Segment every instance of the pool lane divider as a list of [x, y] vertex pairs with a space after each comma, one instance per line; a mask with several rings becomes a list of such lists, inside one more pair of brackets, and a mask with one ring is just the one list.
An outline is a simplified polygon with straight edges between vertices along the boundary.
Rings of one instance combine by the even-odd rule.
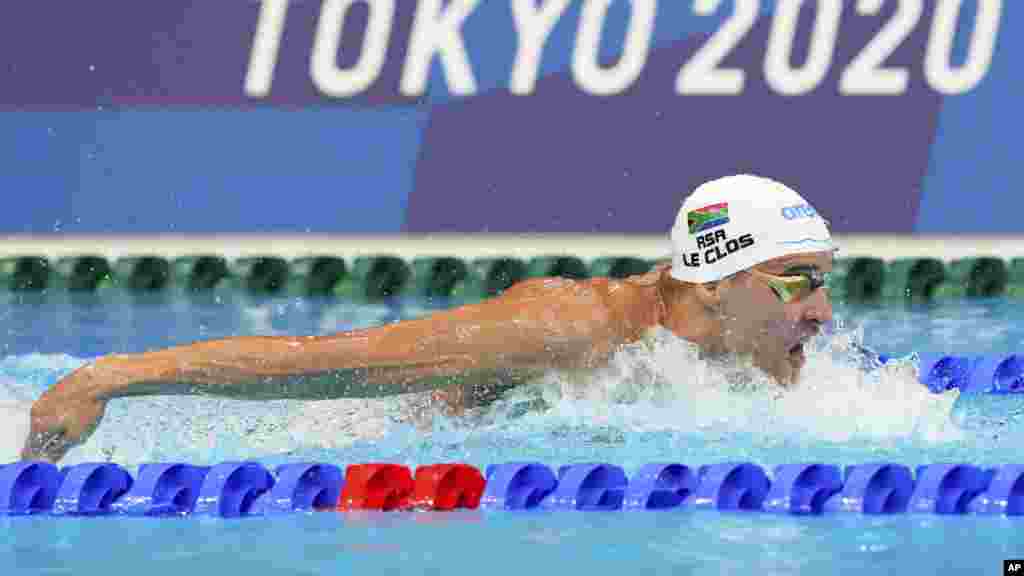
[[933, 392], [939, 393], [953, 389], [958, 389], [965, 393], [994, 394], [1024, 394], [1024, 356], [1016, 354], [1001, 356], [997, 355], [981, 356], [963, 356], [939, 354], [926, 354], [920, 356], [918, 380]]
[[[391, 254], [369, 252], [346, 258], [331, 253], [311, 254], [289, 259], [271, 253], [228, 258], [214, 253], [181, 255], [171, 259], [157, 254], [132, 254], [110, 259], [100, 254], [76, 254], [53, 258], [38, 253], [0, 257], [0, 290], [19, 292], [67, 291], [72, 292], [100, 292], [114, 288], [136, 293], [205, 292], [224, 289], [259, 295], [326, 296], [372, 301], [399, 295], [426, 299], [453, 298], [476, 300], [495, 296], [524, 278], [556, 276], [570, 278], [605, 277], [620, 278], [648, 272], [657, 261], [633, 256], [604, 256], [587, 260], [571, 253], [554, 253], [522, 259], [511, 255], [470, 259], [450, 255], [404, 258]], [[921, 302], [942, 299], [1024, 297], [1024, 258], [1004, 258], [992, 255], [949, 260], [938, 258], [897, 258], [861, 257], [837, 259], [828, 284], [834, 299], [855, 302]]]
[[23, 461], [0, 466], [0, 516], [33, 516], [82, 517], [107, 516], [164, 517], [202, 516], [228, 518], [267, 516], [319, 511], [403, 511], [477, 509], [512, 511], [640, 511], [685, 509], [811, 516], [830, 514], [915, 514], [1024, 516], [1024, 464], [1009, 464], [987, 469], [964, 463], [939, 463], [911, 468], [897, 463], [870, 463], [841, 467], [824, 463], [799, 463], [776, 466], [770, 473], [753, 462], [728, 462], [694, 467], [672, 462], [651, 463], [639, 468], [631, 479], [620, 466], [604, 463], [572, 464], [553, 469], [539, 462], [512, 462], [488, 466], [484, 473], [465, 463], [442, 463], [411, 468], [387, 463], [352, 464], [345, 469], [326, 463], [297, 463], [278, 466], [273, 472], [255, 461], [226, 462], [211, 466], [194, 466], [183, 463], [153, 463], [140, 466], [136, 476], [115, 463], [84, 463], [60, 468], [47, 462]]

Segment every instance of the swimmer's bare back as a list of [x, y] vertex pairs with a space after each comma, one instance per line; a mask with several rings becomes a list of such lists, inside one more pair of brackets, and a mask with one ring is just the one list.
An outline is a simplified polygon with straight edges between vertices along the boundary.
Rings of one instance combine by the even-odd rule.
[[72, 372], [44, 393], [31, 408], [31, 430], [22, 453], [23, 459], [43, 459], [56, 462], [73, 446], [84, 441], [99, 423], [109, 399], [150, 395], [207, 395], [251, 400], [369, 398], [435, 390], [454, 396], [474, 383], [491, 381], [520, 382], [543, 370], [593, 368], [603, 364], [619, 346], [639, 339], [647, 329], [659, 322], [660, 309], [655, 281], [665, 268], [660, 267], [650, 273], [623, 280], [595, 279], [577, 281], [557, 278], [532, 279], [517, 284], [498, 297], [413, 320], [325, 336], [293, 337], [255, 336], [224, 338], [137, 354], [105, 356]]

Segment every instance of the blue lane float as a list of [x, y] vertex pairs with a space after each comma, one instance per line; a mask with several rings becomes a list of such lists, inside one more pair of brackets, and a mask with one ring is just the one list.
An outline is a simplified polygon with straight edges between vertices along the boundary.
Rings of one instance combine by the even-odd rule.
[[769, 512], [799, 515], [822, 515], [825, 502], [831, 497], [842, 490], [842, 474], [838, 466], [816, 463], [811, 464], [801, 464], [783, 465], [776, 467], [773, 474], [774, 480], [763, 504], [764, 510]]
[[935, 355], [921, 355], [919, 366], [919, 381], [931, 391], [937, 393], [966, 387], [970, 381], [971, 367], [971, 360], [965, 357], [933, 354]]
[[904, 465], [885, 463], [874, 463], [846, 467], [844, 471], [845, 480], [841, 490], [826, 501], [823, 510], [827, 512], [844, 513], [858, 513], [868, 515], [894, 514], [906, 512], [908, 504], [914, 488], [914, 480], [910, 469]]
[[558, 480], [550, 468], [544, 464], [529, 462], [514, 462], [504, 464], [487, 466], [485, 477], [487, 481], [484, 493], [481, 499], [480, 506], [487, 509], [528, 510], [536, 508], [558, 486]]
[[627, 487], [623, 504], [624, 509], [664, 510], [679, 507], [689, 495], [696, 490], [698, 481], [697, 476], [689, 467], [678, 463], [652, 463], [641, 467]]
[[954, 389], [958, 389], [965, 393], [1004, 394], [1024, 394], [1024, 356], [1015, 354], [1006, 356], [964, 356], [937, 354], [920, 355], [918, 380], [932, 392], [939, 393]]
[[978, 467], [965, 464], [935, 464], [917, 468], [915, 487], [908, 505], [908, 510], [913, 513], [956, 514], [965, 514], [971, 500], [986, 489], [987, 474]]
[[137, 479], [128, 493], [114, 503], [111, 508], [117, 513], [130, 516], [166, 516], [185, 515], [192, 512], [199, 495], [202, 484], [210, 468], [190, 465], [182, 463], [152, 463], [140, 465]]
[[700, 467], [699, 472], [699, 482], [697, 490], [684, 501], [684, 506], [693, 506], [700, 509], [733, 510], [760, 510], [769, 490], [770, 482], [764, 470], [758, 465], [751, 463], [724, 463]]
[[201, 486], [199, 495], [194, 508], [194, 514], [230, 518], [248, 516], [254, 501], [274, 485], [275, 479], [267, 469], [255, 462], [225, 462], [212, 467], [205, 477]]
[[342, 470], [335, 465], [311, 463], [298, 463], [279, 466], [275, 471], [276, 480], [271, 488], [256, 499], [250, 511], [254, 515], [267, 515], [300, 512], [309, 512], [331, 508], [337, 505], [344, 481]]
[[973, 365], [965, 390], [969, 392], [996, 394], [1015, 394], [1024, 393], [1024, 357], [1017, 355], [1013, 355], [1006, 357], [980, 357]]
[[0, 516], [30, 515], [51, 512], [60, 484], [60, 473], [55, 465], [45, 462], [21, 462], [0, 466]]
[[119, 465], [107, 463], [84, 463], [62, 469], [61, 474], [62, 478], [52, 510], [52, 515], [83, 516], [100, 516], [113, 514], [112, 504], [129, 490], [133, 483], [133, 477]]
[[988, 488], [976, 498], [972, 500], [968, 506], [969, 512], [976, 514], [1017, 516], [1024, 515], [1024, 465], [1007, 465], [988, 472]]
[[628, 480], [622, 468], [608, 464], [578, 464], [560, 467], [558, 485], [541, 503], [542, 508], [557, 510], [616, 510], [622, 507]]

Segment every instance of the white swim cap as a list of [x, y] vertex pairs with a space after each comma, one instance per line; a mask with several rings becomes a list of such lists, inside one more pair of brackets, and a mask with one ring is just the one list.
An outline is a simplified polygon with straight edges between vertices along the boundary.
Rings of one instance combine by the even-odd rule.
[[703, 183], [687, 197], [678, 213], [671, 235], [673, 254], [672, 277], [683, 282], [700, 283], [716, 281], [774, 258], [793, 254], [834, 250], [827, 223], [805, 199], [785, 185], [766, 178], [748, 175], [735, 175]]

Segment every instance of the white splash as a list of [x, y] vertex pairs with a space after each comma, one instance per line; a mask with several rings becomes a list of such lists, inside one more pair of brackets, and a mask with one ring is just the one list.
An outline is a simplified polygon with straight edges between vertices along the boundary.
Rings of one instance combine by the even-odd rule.
[[[848, 358], [859, 334], [842, 333], [820, 338], [807, 347], [807, 363], [800, 386], [782, 391], [757, 370], [739, 363], [710, 362], [700, 358], [694, 346], [662, 330], [645, 345], [632, 346], [619, 353], [607, 368], [597, 372], [549, 373], [538, 381], [506, 394], [495, 406], [478, 410], [463, 419], [450, 420], [433, 412], [433, 427], [414, 432], [410, 425], [432, 408], [418, 395], [377, 400], [287, 401], [257, 402], [198, 397], [153, 397], [111, 400], [102, 425], [85, 444], [72, 450], [62, 463], [100, 460], [131, 464], [162, 459], [210, 462], [326, 450], [343, 452], [357, 442], [363, 451], [415, 449], [416, 444], [446, 443], [466, 452], [509, 446], [510, 454], [485, 453], [486, 459], [518, 455], [516, 442], [526, 437], [561, 459], [582, 453], [576, 444], [594, 437], [594, 431], [627, 441], [636, 435], [661, 432], [719, 442], [724, 453], [754, 453], [795, 439], [805, 444], [888, 445], [898, 441], [926, 448], [958, 443], [968, 429], [952, 417], [958, 392], [934, 395], [918, 382], [914, 366], [898, 364], [867, 373]], [[14, 460], [26, 434], [29, 403], [58, 378], [84, 362], [70, 357], [30, 355], [0, 361], [0, 431], [0, 462]], [[657, 457], [658, 446], [638, 457]], [[570, 430], [567, 440], [554, 438], [561, 430]], [[586, 430], [573, 436], [572, 429]]]
[[808, 347], [808, 359], [799, 386], [784, 390], [770, 382], [762, 372], [740, 362], [724, 363], [700, 359], [696, 347], [662, 330], [647, 346], [630, 347], [618, 355], [607, 369], [591, 375], [550, 373], [540, 382], [517, 393], [522, 398], [540, 395], [551, 408], [542, 418], [550, 425], [590, 426], [607, 425], [626, 431], [666, 431], [697, 434], [705, 432], [750, 434], [760, 438], [797, 436], [834, 442], [893, 440], [910, 440], [921, 443], [945, 443], [959, 440], [962, 433], [950, 417], [959, 392], [934, 394], [918, 382], [914, 364], [896, 363], [870, 373], [848, 360], [855, 335], [845, 334], [819, 338]]
[[21, 450], [29, 433], [31, 404], [35, 397], [56, 380], [58, 374], [64, 374], [81, 365], [81, 361], [65, 355], [51, 355], [31, 354], [17, 357], [5, 357], [0, 360], [0, 464], [13, 462], [19, 459]]
[[13, 462], [19, 459], [20, 452], [29, 433], [30, 418], [29, 420], [30, 403], [4, 400], [0, 400], [0, 464]]

